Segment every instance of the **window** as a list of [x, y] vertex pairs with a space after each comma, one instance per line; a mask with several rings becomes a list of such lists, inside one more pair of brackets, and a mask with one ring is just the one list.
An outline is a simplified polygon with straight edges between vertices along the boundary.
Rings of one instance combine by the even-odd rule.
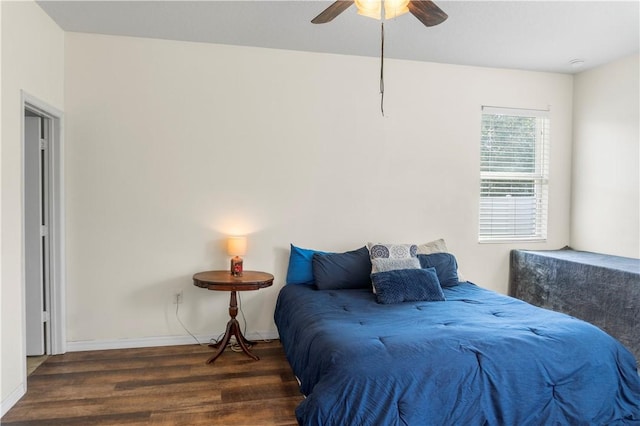
[[545, 240], [547, 231], [547, 215], [549, 148], [549, 112], [545, 111], [483, 107], [482, 111], [479, 231], [479, 242], [510, 241], [526, 241]]

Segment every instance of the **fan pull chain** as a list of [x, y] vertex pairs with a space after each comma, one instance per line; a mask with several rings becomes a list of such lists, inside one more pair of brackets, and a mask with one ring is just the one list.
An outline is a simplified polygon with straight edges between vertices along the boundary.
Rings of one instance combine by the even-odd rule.
[[381, 53], [380, 76], [380, 86], [381, 102], [380, 106], [382, 115], [384, 118], [384, 22], [381, 22]]

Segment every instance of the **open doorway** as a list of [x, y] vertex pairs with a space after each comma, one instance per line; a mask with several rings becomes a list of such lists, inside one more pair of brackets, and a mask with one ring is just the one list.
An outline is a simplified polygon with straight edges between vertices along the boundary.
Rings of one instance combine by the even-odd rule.
[[27, 357], [35, 357], [36, 362], [48, 355], [64, 353], [66, 349], [65, 329], [64, 282], [64, 226], [62, 170], [62, 112], [23, 92], [23, 132], [23, 196], [24, 268], [24, 303], [25, 321], [24, 331], [25, 351]]

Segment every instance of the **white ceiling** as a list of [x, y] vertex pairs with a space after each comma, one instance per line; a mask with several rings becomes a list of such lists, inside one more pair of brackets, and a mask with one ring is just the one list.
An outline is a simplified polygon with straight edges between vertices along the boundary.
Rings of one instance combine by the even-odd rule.
[[[436, 0], [436, 4], [449, 15], [449, 19], [439, 26], [427, 28], [409, 13], [385, 23], [385, 57], [445, 63], [567, 73], [582, 71], [638, 52], [640, 43], [640, 1], [466, 1]], [[290, 1], [77, 1], [59, 1], [41, 0], [40, 5], [65, 31], [131, 36], [367, 56], [380, 56], [380, 22], [357, 15], [354, 5], [330, 23], [318, 25], [309, 23], [311, 19], [333, 2], [308, 0]], [[575, 69], [569, 62], [575, 59], [584, 60], [584, 66]]]

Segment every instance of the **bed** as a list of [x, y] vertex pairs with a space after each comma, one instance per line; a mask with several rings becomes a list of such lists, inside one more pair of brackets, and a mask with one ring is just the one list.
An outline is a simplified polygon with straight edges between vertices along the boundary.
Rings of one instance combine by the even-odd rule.
[[274, 317], [286, 355], [305, 397], [295, 411], [301, 425], [602, 425], [640, 424], [640, 382], [634, 357], [623, 345], [593, 325], [563, 314], [535, 307], [527, 303], [480, 287], [467, 281], [441, 287], [445, 301], [408, 301], [381, 305], [370, 288], [319, 289], [315, 284], [287, 284], [280, 290]]

